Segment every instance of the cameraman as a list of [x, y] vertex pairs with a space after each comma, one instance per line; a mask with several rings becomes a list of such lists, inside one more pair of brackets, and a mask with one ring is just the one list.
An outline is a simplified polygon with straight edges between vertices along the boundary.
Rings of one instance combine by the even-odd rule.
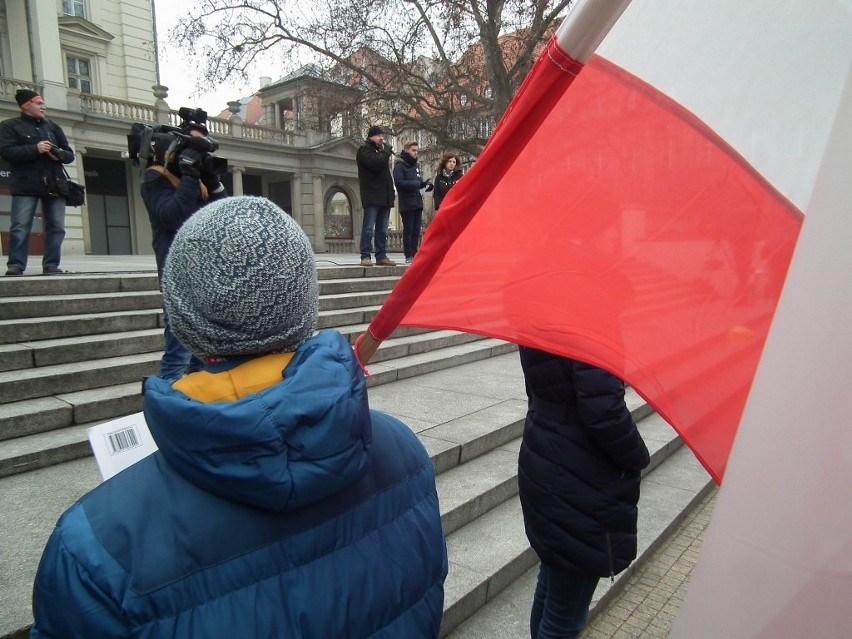
[[[167, 149], [159, 148], [151, 155], [142, 179], [141, 194], [149, 216], [153, 235], [152, 244], [155, 253], [159, 280], [162, 281], [162, 271], [174, 237], [182, 224], [207, 203], [227, 197], [226, 190], [210, 166], [210, 152], [216, 147], [207, 137], [208, 131], [204, 125], [191, 123], [182, 129], [183, 136], [172, 135], [178, 143], [173, 142]], [[168, 316], [164, 310], [164, 351], [161, 361], [159, 377], [169, 380], [177, 380], [186, 372], [192, 372], [200, 368], [202, 363], [192, 357], [189, 352], [172, 334]], [[183, 140], [186, 135], [191, 139]]]

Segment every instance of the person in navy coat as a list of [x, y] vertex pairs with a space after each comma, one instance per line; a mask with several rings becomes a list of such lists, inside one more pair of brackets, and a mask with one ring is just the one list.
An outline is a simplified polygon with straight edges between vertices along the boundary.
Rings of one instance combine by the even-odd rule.
[[564, 639], [577, 637], [586, 623], [589, 605], [599, 579], [620, 573], [635, 558], [637, 550], [637, 510], [641, 470], [649, 464], [649, 453], [624, 401], [624, 382], [606, 371], [581, 362], [526, 347], [519, 348], [529, 405], [519, 457], [519, 491], [526, 533], [541, 562], [530, 618], [531, 639]]

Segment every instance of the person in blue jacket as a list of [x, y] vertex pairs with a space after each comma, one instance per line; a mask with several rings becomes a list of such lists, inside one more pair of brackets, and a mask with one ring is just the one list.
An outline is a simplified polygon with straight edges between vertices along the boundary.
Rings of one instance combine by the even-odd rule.
[[541, 562], [530, 618], [531, 639], [568, 639], [577, 637], [587, 620], [589, 606], [600, 577], [611, 577], [625, 569], [636, 556], [638, 502], [641, 470], [649, 464], [649, 453], [624, 401], [624, 382], [606, 371], [584, 363], [526, 347], [519, 348], [529, 405], [519, 457], [519, 493], [527, 535]]
[[336, 331], [315, 332], [318, 312], [318, 286], [312, 249], [306, 236], [290, 216], [265, 198], [239, 197], [213, 202], [192, 216], [178, 231], [165, 266], [162, 291], [175, 333], [207, 367], [172, 383], [154, 376], [144, 382], [144, 417], [160, 450], [124, 470], [83, 497], [62, 515], [45, 548], [34, 584], [32, 637], [163, 638], [438, 638], [448, 564], [432, 464], [421, 442], [402, 422], [369, 408], [364, 376], [347, 341]]

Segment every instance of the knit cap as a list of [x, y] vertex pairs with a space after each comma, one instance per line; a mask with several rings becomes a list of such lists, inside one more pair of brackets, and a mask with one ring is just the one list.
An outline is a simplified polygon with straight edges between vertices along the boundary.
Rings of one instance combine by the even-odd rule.
[[217, 200], [199, 210], [180, 228], [173, 242], [165, 264], [162, 285], [164, 305], [174, 334], [197, 358], [230, 357], [293, 351], [315, 332], [318, 313], [318, 285], [313, 252], [307, 236], [291, 217], [267, 198], [243, 196]]
[[15, 95], [15, 99], [18, 105], [21, 106], [30, 101], [34, 98], [40, 95], [34, 91], [27, 89], [18, 89]]

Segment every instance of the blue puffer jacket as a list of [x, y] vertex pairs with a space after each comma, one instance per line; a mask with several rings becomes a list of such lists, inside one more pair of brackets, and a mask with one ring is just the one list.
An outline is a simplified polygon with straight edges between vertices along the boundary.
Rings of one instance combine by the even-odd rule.
[[649, 462], [649, 453], [624, 402], [624, 385], [619, 379], [603, 370], [569, 359], [527, 348], [520, 348], [520, 354], [530, 404], [519, 458], [519, 488], [527, 535], [533, 548], [544, 563], [601, 577], [614, 575], [625, 569], [636, 556], [637, 510], [641, 471]]
[[283, 381], [234, 401], [196, 402], [157, 377], [145, 382], [144, 413], [160, 450], [91, 491], [62, 516], [45, 550], [35, 584], [33, 637], [245, 638], [433, 638], [439, 635], [447, 561], [431, 461], [416, 436], [398, 420], [368, 409], [365, 384], [348, 343], [336, 332], [323, 332], [304, 343], [285, 367]]

